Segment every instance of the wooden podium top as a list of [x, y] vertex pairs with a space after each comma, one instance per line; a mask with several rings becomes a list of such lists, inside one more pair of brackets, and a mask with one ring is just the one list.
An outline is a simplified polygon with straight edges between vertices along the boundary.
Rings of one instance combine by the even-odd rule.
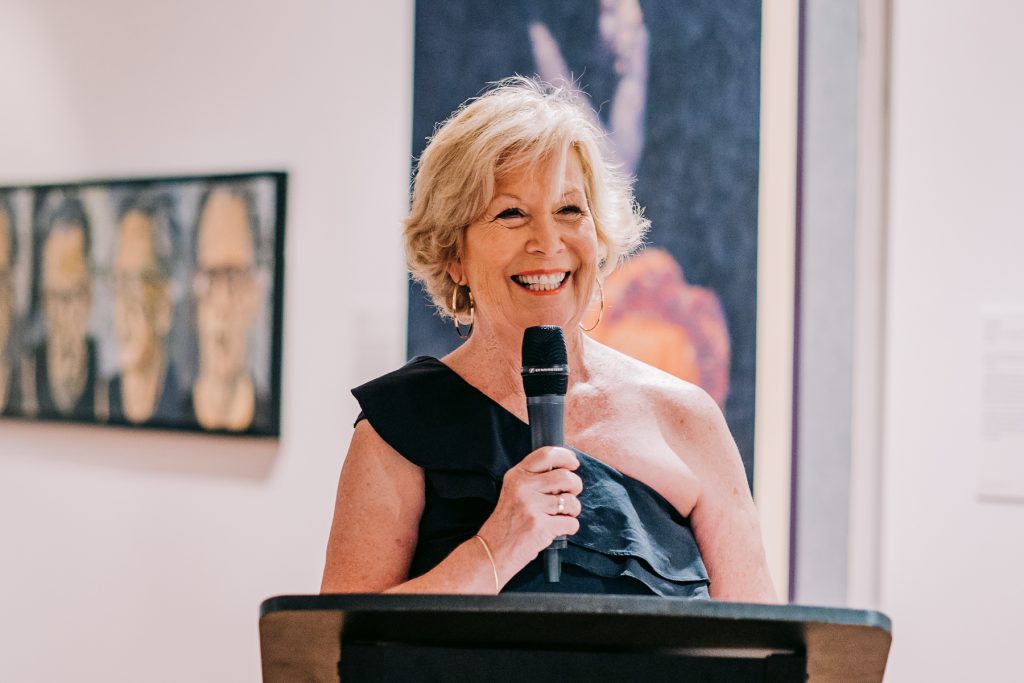
[[874, 683], [882, 680], [891, 641], [891, 621], [880, 612], [794, 605], [767, 605], [653, 597], [590, 595], [513, 594], [496, 596], [353, 595], [285, 596], [270, 598], [261, 605], [260, 630], [264, 681], [337, 681], [342, 641], [375, 641], [423, 646], [515, 649], [537, 647], [548, 649], [631, 652], [669, 652], [700, 656], [763, 657], [773, 653], [805, 653], [810, 682]]

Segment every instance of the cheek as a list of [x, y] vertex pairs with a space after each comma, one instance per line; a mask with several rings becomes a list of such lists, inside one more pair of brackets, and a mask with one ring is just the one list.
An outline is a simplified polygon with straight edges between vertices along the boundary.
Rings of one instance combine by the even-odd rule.
[[601, 246], [592, 222], [587, 226], [582, 227], [579, 237], [575, 244], [575, 250], [580, 261], [580, 265], [579, 272], [589, 280], [593, 280], [596, 276], [598, 270], [597, 263]]
[[127, 327], [128, 314], [125, 310], [123, 305], [115, 304], [114, 309], [114, 322], [115, 330], [119, 333], [123, 333]]
[[203, 302], [198, 304], [196, 314], [197, 324], [201, 334], [208, 334], [218, 318], [213, 308], [207, 303]]
[[577, 274], [578, 278], [577, 285], [577, 305], [579, 309], [585, 311], [594, 304], [598, 295], [597, 274], [597, 266], [589, 265], [580, 269]]
[[463, 272], [474, 294], [474, 298], [486, 297], [499, 291], [504, 285], [504, 272], [509, 256], [517, 254], [522, 247], [509, 238], [512, 235], [491, 234], [485, 235], [474, 235], [467, 241], [462, 264]]
[[597, 281], [599, 270], [597, 264], [600, 246], [592, 222], [588, 230], [581, 234], [577, 247], [577, 251], [580, 262], [576, 275], [576, 281], [579, 303], [581, 307], [585, 308], [591, 304], [597, 295]]

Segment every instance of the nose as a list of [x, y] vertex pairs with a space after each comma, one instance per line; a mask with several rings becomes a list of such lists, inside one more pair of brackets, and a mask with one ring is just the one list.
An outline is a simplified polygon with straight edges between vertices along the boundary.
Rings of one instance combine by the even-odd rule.
[[529, 236], [526, 248], [529, 253], [536, 255], [551, 256], [562, 252], [565, 248], [559, 225], [552, 215], [543, 214], [530, 221]]

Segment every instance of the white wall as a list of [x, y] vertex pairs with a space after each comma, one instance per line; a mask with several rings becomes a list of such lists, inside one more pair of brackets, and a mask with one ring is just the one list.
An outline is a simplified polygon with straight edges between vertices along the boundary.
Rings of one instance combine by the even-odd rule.
[[1024, 304], [1024, 231], [1020, 203], [1024, 141], [1024, 91], [1020, 88], [1024, 51], [1018, 32], [1024, 21], [1024, 4], [1008, 0], [979, 3], [966, 0], [896, 0], [894, 7], [891, 154], [884, 436], [881, 589], [882, 606], [894, 619], [895, 638], [888, 681], [1020, 681], [1021, 614], [1024, 609], [1024, 502], [983, 502], [976, 497], [976, 473], [980, 447], [981, 307], [989, 302]]
[[281, 441], [254, 441], [0, 421], [0, 681], [252, 681], [259, 677], [257, 612], [260, 601], [274, 594], [317, 592], [336, 479], [356, 409], [348, 388], [403, 361], [405, 284], [398, 230], [406, 201], [410, 146], [412, 2], [257, 1], [0, 0], [0, 184], [127, 176], [280, 169], [289, 171], [283, 421]]

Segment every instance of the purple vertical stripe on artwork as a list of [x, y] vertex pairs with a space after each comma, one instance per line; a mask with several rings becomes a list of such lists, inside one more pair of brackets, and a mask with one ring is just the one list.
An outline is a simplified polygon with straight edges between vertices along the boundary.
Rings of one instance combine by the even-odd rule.
[[804, 165], [805, 136], [806, 84], [805, 72], [806, 68], [806, 0], [800, 0], [798, 11], [798, 52], [796, 174], [794, 245], [795, 252], [794, 267], [794, 287], [792, 401], [791, 424], [791, 465], [788, 592], [790, 601], [796, 600], [797, 562], [798, 539], [797, 534], [797, 522], [799, 510], [798, 486], [799, 482], [799, 421], [801, 326], [801, 299]]

